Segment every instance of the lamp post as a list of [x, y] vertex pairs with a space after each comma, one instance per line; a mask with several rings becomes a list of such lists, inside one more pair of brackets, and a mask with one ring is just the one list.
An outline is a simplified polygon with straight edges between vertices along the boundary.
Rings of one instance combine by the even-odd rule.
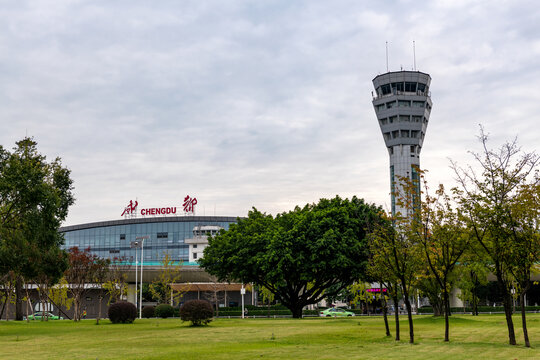
[[242, 311], [242, 319], [246, 318], [245, 317], [244, 302], [244, 296], [246, 291], [244, 287], [244, 284], [242, 283], [241, 291], [241, 295]]
[[142, 236], [136, 237], [136, 241], [131, 242], [131, 247], [136, 249], [136, 260], [137, 258], [137, 249], [141, 247], [141, 258], [140, 275], [139, 300], [137, 303], [137, 286], [138, 278], [137, 259], [136, 262], [136, 267], [135, 271], [136, 275], [135, 296], [135, 302], [139, 310], [139, 318], [142, 319], [142, 304], [143, 282], [143, 276], [144, 254], [144, 240], [149, 239], [149, 236], [145, 235], [147, 236]]
[[138, 309], [138, 296], [137, 298], [138, 290], [138, 248], [141, 246], [140, 241], [131, 241], [130, 246], [131, 249], [135, 248], [136, 255], [135, 258], [135, 273], [136, 277], [135, 282], [135, 305]]

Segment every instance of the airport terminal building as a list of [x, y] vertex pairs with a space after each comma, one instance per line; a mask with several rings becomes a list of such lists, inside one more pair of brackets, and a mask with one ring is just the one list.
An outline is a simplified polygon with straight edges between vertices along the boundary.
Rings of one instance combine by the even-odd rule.
[[[168, 253], [172, 260], [182, 262], [184, 266], [197, 266], [197, 259], [202, 256], [202, 251], [206, 245], [206, 236], [215, 234], [221, 229], [228, 229], [230, 224], [236, 222], [236, 217], [208, 216], [151, 216], [90, 223], [63, 227], [59, 230], [64, 234], [65, 240], [64, 249], [68, 249], [77, 246], [80, 250], [90, 248], [91, 252], [102, 258], [122, 258], [134, 265], [136, 260], [141, 261], [140, 257], [143, 252], [143, 263], [148, 266], [159, 265], [163, 259], [164, 253]], [[141, 250], [137, 243], [144, 238], [144, 243]]]
[[[124, 208], [120, 219], [65, 226], [58, 230], [64, 235], [65, 241], [63, 247], [66, 250], [76, 246], [81, 250], [88, 249], [100, 258], [119, 259], [126, 265], [129, 287], [128, 301], [137, 304], [135, 282], [140, 283], [141, 265], [143, 266], [143, 283], [150, 283], [158, 276], [162, 269], [162, 264], [165, 254], [180, 267], [180, 281], [173, 288], [184, 293], [181, 302], [193, 299], [204, 299], [208, 297], [208, 286], [214, 291], [218, 288], [224, 294], [219, 306], [237, 306], [241, 301], [240, 284], [218, 284], [215, 279], [198, 266], [198, 261], [203, 255], [204, 248], [208, 245], [208, 237], [216, 234], [222, 229], [227, 230], [230, 224], [237, 222], [237, 217], [219, 216], [195, 216], [196, 198], [185, 197], [183, 207], [172, 206], [149, 208], [140, 207], [138, 201], [132, 201]], [[97, 311], [96, 300], [101, 292], [96, 289], [93, 295], [89, 293], [83, 304], [90, 318]], [[246, 285], [245, 304], [253, 304], [256, 300], [250, 286]]]

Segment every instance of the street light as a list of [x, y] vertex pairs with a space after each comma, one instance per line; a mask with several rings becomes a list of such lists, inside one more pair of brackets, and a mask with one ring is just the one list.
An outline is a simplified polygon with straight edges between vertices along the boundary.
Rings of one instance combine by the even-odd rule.
[[138, 309], [138, 296], [137, 298], [138, 290], [138, 250], [141, 246], [141, 242], [139, 241], [131, 241], [130, 246], [131, 249], [135, 248], [136, 253], [135, 270], [136, 279], [135, 280], [135, 305]]
[[[144, 240], [149, 239], [149, 236], [140, 236], [135, 238], [137, 241], [130, 243], [132, 244], [132, 248], [141, 248], [141, 263], [140, 286], [140, 299], [138, 304], [139, 310], [139, 317], [141, 320], [142, 316], [142, 305], [143, 283], [143, 276], [144, 254]], [[137, 304], [137, 266], [136, 268], [136, 290], [135, 294], [136, 302]]]
[[244, 301], [244, 297], [246, 290], [243, 283], [242, 282], [241, 291], [241, 295], [242, 311], [242, 319], [245, 318]]

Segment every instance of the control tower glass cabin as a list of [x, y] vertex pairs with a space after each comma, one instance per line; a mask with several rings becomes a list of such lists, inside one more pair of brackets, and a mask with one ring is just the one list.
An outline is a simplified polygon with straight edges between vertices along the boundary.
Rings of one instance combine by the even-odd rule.
[[[398, 211], [403, 216], [408, 216], [405, 210], [396, 205], [395, 195], [398, 176], [418, 181], [418, 174], [413, 165], [420, 167], [420, 154], [429, 119], [432, 103], [429, 90], [431, 79], [429, 74], [416, 71], [400, 71], [398, 72], [389, 72], [378, 76], [373, 79], [375, 91], [373, 95], [373, 105], [388, 152], [390, 160], [391, 202], [392, 214], [396, 215]], [[418, 187], [417, 194], [421, 193]]]

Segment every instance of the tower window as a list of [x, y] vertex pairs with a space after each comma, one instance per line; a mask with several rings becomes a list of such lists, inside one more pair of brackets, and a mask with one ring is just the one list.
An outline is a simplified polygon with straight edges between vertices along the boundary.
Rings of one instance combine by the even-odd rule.
[[391, 92], [390, 84], [386, 84], [381, 86], [382, 95], [390, 94]]
[[391, 108], [395, 107], [396, 103], [397, 102], [394, 101], [386, 103], [386, 108], [390, 109]]
[[420, 122], [422, 118], [421, 116], [414, 116], [413, 114], [412, 118], [412, 122]]
[[412, 105], [414, 106], [412, 107], [416, 107], [423, 108], [424, 106], [424, 102], [422, 101], [413, 101]]
[[377, 105], [376, 108], [377, 112], [381, 111], [385, 109], [385, 104], [379, 104], [381, 105]]
[[395, 83], [392, 83], [392, 90], [395, 92], [402, 92], [404, 91], [404, 87], [403, 82], [399, 82]]
[[396, 116], [393, 116], [389, 117], [389, 123], [394, 123], [394, 120], [395, 122], [397, 118]]
[[410, 122], [410, 116], [408, 115], [399, 115], [399, 118], [400, 122]]
[[398, 105], [398, 107], [410, 107], [410, 101], [403, 100], [399, 100]]
[[417, 87], [418, 91], [423, 92], [426, 90], [426, 85], [421, 83], [418, 83]]
[[413, 82], [405, 82], [405, 92], [416, 92], [416, 87], [417, 83]]

